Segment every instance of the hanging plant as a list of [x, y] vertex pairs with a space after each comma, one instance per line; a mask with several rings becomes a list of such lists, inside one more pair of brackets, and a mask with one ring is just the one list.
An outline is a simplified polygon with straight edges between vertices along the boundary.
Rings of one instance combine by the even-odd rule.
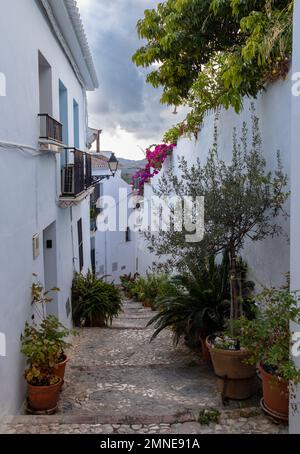
[[146, 151], [146, 155], [147, 163], [144, 169], [141, 169], [135, 173], [132, 177], [131, 182], [132, 187], [137, 190], [140, 195], [143, 193], [144, 184], [149, 183], [151, 178], [158, 174], [161, 169], [163, 164], [167, 158], [167, 157], [171, 155], [173, 150], [176, 145], [163, 143], [159, 145], [151, 145]]

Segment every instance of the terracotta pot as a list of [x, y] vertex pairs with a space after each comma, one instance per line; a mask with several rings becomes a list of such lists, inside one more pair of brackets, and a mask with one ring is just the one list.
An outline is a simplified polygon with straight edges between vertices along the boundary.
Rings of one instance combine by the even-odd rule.
[[54, 368], [54, 375], [62, 379], [62, 383], [64, 381], [65, 371], [66, 366], [69, 360], [65, 354], [64, 356], [64, 360], [56, 365]]
[[143, 302], [144, 307], [149, 308], [151, 308], [152, 304], [151, 306], [151, 301], [149, 299], [145, 299]]
[[274, 413], [276, 413], [280, 416], [281, 415], [286, 418], [289, 413], [289, 385], [287, 381], [270, 374], [259, 364], [259, 369], [261, 380], [262, 378], [264, 404], [267, 410], [269, 410]]
[[206, 341], [211, 357], [217, 381], [218, 390], [221, 392], [223, 398], [238, 400], [246, 399], [254, 395], [257, 389], [256, 380], [256, 367], [243, 363], [248, 357], [247, 351], [243, 350], [226, 350], [215, 348], [210, 342], [208, 337]]
[[28, 384], [28, 402], [30, 409], [37, 411], [44, 411], [54, 409], [57, 405], [59, 397], [62, 381], [63, 380], [59, 379], [58, 383], [53, 385], [47, 386], [35, 386]]
[[104, 316], [100, 315], [96, 316], [94, 316], [90, 324], [88, 325], [91, 327], [105, 327], [106, 325]]
[[212, 360], [211, 359], [211, 355], [205, 339], [200, 336], [199, 338], [201, 345], [201, 351], [202, 357], [205, 363], [210, 364], [211, 364]]

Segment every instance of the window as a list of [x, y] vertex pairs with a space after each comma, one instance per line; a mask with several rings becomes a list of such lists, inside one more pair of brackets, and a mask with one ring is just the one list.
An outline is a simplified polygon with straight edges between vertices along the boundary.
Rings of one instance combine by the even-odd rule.
[[125, 240], [126, 242], [130, 242], [131, 240], [131, 232], [129, 227], [128, 226], [125, 233], [126, 237]]
[[52, 115], [52, 70], [50, 65], [44, 56], [39, 52], [38, 54], [39, 76], [39, 114], [45, 114]]
[[[69, 141], [68, 128], [68, 92], [66, 88], [63, 83], [59, 80], [59, 103], [60, 117], [60, 121], [62, 124], [62, 138], [64, 145], [68, 145]], [[65, 150], [64, 156], [61, 156], [61, 163], [62, 167], [68, 163], [68, 152], [69, 151]]]
[[79, 268], [80, 272], [82, 271], [84, 263], [83, 258], [83, 239], [82, 224], [82, 220], [81, 217], [77, 223], [78, 237], [79, 256]]
[[80, 148], [79, 129], [79, 108], [78, 104], [74, 99], [73, 101], [73, 117], [74, 135], [74, 147], [78, 149]]

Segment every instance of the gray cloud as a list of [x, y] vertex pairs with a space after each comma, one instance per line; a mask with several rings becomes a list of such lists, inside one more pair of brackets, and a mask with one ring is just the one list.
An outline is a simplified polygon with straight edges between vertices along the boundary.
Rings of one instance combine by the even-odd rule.
[[107, 1], [89, 0], [89, 2], [79, 2], [80, 8], [87, 34], [92, 50], [101, 88], [97, 92], [89, 94], [89, 107], [92, 125], [113, 133], [118, 126], [130, 133], [134, 133], [137, 138], [159, 140], [165, 131], [175, 122], [180, 120], [172, 115], [170, 107], [162, 106], [159, 101], [161, 92], [145, 82], [146, 71], [136, 67], [131, 60], [135, 50], [143, 44], [138, 38], [136, 31], [137, 20], [143, 17], [144, 9], [156, 7], [158, 0], [117, 0]]

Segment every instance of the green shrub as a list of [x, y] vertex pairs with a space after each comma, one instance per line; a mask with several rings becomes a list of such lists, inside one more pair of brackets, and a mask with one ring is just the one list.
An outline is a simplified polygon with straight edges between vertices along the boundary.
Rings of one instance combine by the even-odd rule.
[[254, 297], [259, 306], [257, 313], [257, 318], [253, 320], [249, 320], [244, 317], [235, 322], [235, 328], [239, 334], [238, 338], [242, 347], [246, 348], [249, 352], [249, 362], [255, 365], [259, 363], [270, 373], [286, 380], [290, 380], [296, 383], [300, 383], [300, 371], [295, 365], [293, 356], [291, 354], [291, 345], [293, 344], [292, 333], [290, 329], [290, 322], [293, 321], [299, 324], [300, 318], [299, 295], [296, 293], [292, 293], [287, 289], [268, 289], [259, 294]]
[[171, 280], [171, 293], [162, 296], [156, 299], [156, 305], [159, 313], [150, 320], [149, 325], [154, 325], [155, 330], [152, 339], [156, 337], [161, 331], [167, 328], [171, 328], [174, 335], [174, 343], [177, 344], [181, 337], [185, 337], [188, 342], [191, 346], [195, 346], [198, 342], [200, 336], [204, 338], [208, 335], [223, 328], [226, 317], [228, 317], [230, 312], [230, 291], [228, 279], [228, 261], [226, 256], [221, 265], [217, 265], [214, 260], [210, 261], [207, 267], [197, 279], [191, 275], [185, 274], [173, 277]]
[[140, 275], [137, 273], [136, 273], [132, 275], [132, 273], [128, 273], [130, 274], [125, 274], [121, 276], [120, 277], [122, 288], [128, 296], [133, 297], [133, 288]]
[[93, 273], [89, 271], [86, 277], [81, 274], [76, 273], [73, 280], [72, 293], [73, 319], [76, 325], [97, 326], [105, 324], [112, 323], [113, 318], [118, 316], [121, 311], [122, 307], [121, 295], [117, 287], [112, 283], [108, 283], [101, 279], [96, 278]]
[[166, 274], [151, 273], [147, 273], [145, 277], [138, 276], [129, 284], [130, 292], [131, 296], [140, 301], [145, 303], [155, 309], [157, 299], [162, 297], [168, 294], [175, 293], [175, 289], [172, 283], [169, 278]]

